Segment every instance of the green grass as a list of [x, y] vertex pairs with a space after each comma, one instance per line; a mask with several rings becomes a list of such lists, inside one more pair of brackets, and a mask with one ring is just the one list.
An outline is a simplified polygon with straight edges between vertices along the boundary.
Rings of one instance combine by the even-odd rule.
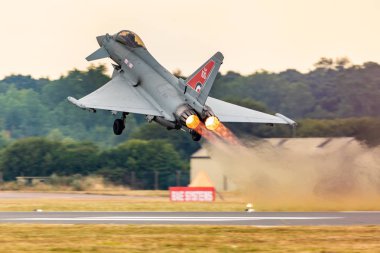
[[0, 246], [1, 252], [21, 252], [25, 253], [44, 252], [105, 252], [109, 253], [128, 252], [255, 252], [368, 252], [380, 252], [380, 227], [295, 227], [261, 228], [245, 226], [192, 226], [120, 225], [52, 225], [0, 224]]
[[[212, 203], [192, 202], [171, 202], [169, 199], [169, 191], [92, 191], [90, 192], [61, 192], [64, 193], [89, 193], [87, 197], [75, 198], [77, 197], [61, 198], [17, 198], [0, 198], [0, 211], [31, 211], [37, 209], [41, 209], [45, 211], [244, 211], [246, 203], [233, 194], [226, 194], [226, 201], [218, 200]], [[105, 197], [93, 197], [92, 194], [105, 194]], [[115, 195], [110, 197], [106, 195]]]
[[168, 199], [160, 200], [132, 200], [123, 198], [101, 199], [94, 199], [88, 198], [90, 199], [0, 199], [0, 211], [31, 211], [37, 209], [41, 209], [45, 211], [243, 211], [245, 207], [245, 203], [227, 202], [203, 203], [176, 203], [170, 202]]
[[[37, 209], [41, 209], [45, 211], [244, 211], [248, 200], [245, 200], [236, 193], [223, 193], [224, 201], [219, 198], [214, 202], [210, 203], [192, 202], [183, 203], [170, 201], [168, 191], [100, 191], [80, 192], [62, 191], [62, 193], [88, 193], [88, 196], [79, 198], [74, 197], [54, 198], [0, 198], [0, 211], [31, 211]], [[330, 203], [300, 202], [296, 206], [295, 203], [288, 204], [284, 200], [283, 203], [259, 203], [253, 202], [254, 208], [258, 211], [332, 211], [351, 210], [374, 211], [379, 210], [379, 201], [374, 201], [364, 204], [334, 202]], [[104, 197], [93, 197], [92, 194], [104, 194]], [[114, 195], [112, 198], [106, 195]]]
[[[380, 252], [380, 226], [326, 227], [280, 227], [264, 228], [248, 226], [202, 226], [184, 225], [180, 226], [148, 225], [48, 225], [26, 224], [0, 224], [0, 252], [24, 252], [28, 253], [47, 252], [104, 252], [108, 253], [131, 252], [263, 252], [317, 252], [321, 253], [334, 252]], [[120, 194], [124, 196], [113, 197], [95, 198], [90, 195], [86, 198], [48, 199], [44, 198], [32, 199], [0, 199], [0, 211], [30, 211], [36, 209], [42, 209], [46, 211], [243, 211], [246, 203], [233, 195], [226, 195], [226, 201], [217, 200], [213, 203], [174, 203], [169, 201], [167, 192], [129, 192], [108, 194]]]

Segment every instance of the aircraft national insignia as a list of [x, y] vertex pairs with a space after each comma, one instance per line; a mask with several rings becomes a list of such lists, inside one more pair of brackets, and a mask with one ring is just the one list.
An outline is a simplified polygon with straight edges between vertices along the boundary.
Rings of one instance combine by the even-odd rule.
[[188, 87], [189, 86], [193, 89], [198, 93], [200, 93], [207, 79], [212, 71], [214, 67], [215, 63], [213, 60], [211, 60], [207, 62], [200, 71], [193, 76], [187, 83]]

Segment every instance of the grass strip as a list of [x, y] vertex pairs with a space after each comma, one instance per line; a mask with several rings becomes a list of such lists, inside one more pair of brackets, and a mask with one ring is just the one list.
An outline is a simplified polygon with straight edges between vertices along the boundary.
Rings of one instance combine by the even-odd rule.
[[327, 227], [273, 227], [269, 228], [246, 226], [214, 226], [172, 225], [168, 226], [156, 225], [60, 225], [0, 224], [0, 244], [1, 252], [26, 252], [30, 253], [39, 252], [105, 252], [109, 253], [136, 252], [264, 252], [380, 252], [380, 226]]

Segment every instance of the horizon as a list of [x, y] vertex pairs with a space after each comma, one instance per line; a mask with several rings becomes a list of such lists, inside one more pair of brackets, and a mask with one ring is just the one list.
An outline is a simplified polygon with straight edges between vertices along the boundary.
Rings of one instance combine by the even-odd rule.
[[[375, 32], [380, 21], [380, 2], [374, 0], [348, 1], [343, 0], [310, 2], [299, 0], [276, 1], [272, 0], [260, 0], [252, 1], [240, 0], [233, 2], [211, 0], [206, 2], [199, 0], [188, 2], [169, 0], [157, 2], [142, 1], [138, 2], [115, 0], [105, 3], [99, 0], [89, 2], [72, 0], [62, 1], [36, 0], [32, 1], [22, 0], [23, 9], [19, 8], [21, 2], [7, 2], [3, 4], [0, 19], [0, 29], [2, 36], [0, 79], [13, 74], [30, 75], [34, 78], [47, 77], [54, 80], [74, 69], [85, 70], [92, 64], [83, 59], [98, 48], [95, 36], [107, 33], [113, 34], [123, 29], [133, 30], [140, 36], [153, 56], [166, 68], [171, 72], [180, 69], [184, 75], [189, 75], [218, 50], [226, 56], [220, 72], [232, 71], [246, 75], [262, 70], [277, 73], [291, 68], [303, 73], [313, 70], [313, 64], [323, 57], [335, 59], [345, 57], [349, 58], [354, 64], [361, 65], [366, 62], [380, 62], [380, 36]], [[109, 68], [110, 59], [104, 59], [92, 63], [104, 64]]]
[[[85, 69], [81, 69], [74, 67], [65, 71], [61, 75], [54, 78], [47, 76], [42, 76], [36, 77], [32, 75], [28, 74], [20, 73], [11, 73], [7, 75], [1, 77], [0, 82], [7, 78], [13, 76], [29, 76], [35, 80], [42, 79], [47, 79], [50, 81], [58, 80], [59, 78], [66, 77], [72, 71], [86, 71], [92, 67], [98, 67], [103, 65], [105, 68], [105, 74], [111, 78], [112, 72], [113, 71], [111, 63], [103, 63], [94, 64], [94, 63], [89, 64]], [[250, 73], [242, 73], [238, 71], [232, 70], [219, 71], [223, 76], [230, 72], [236, 73], [242, 76], [248, 76], [253, 75], [259, 73], [264, 73], [277, 74], [292, 70], [296, 71], [302, 74], [307, 74], [317, 69], [314, 65], [318, 62], [316, 61], [311, 68], [306, 71], [302, 71], [293, 68], [289, 68], [277, 71], [273, 71], [266, 69], [258, 69]], [[351, 67], [362, 66], [366, 63], [371, 63], [380, 64], [379, 62], [368, 61], [361, 64], [356, 64], [350, 61], [347, 68]], [[191, 73], [188, 75], [184, 75], [183, 71], [179, 68], [177, 68], [170, 72], [174, 75], [178, 70], [181, 75], [188, 77]], [[341, 58], [333, 59], [334, 61]], [[335, 68], [330, 68], [333, 69]]]

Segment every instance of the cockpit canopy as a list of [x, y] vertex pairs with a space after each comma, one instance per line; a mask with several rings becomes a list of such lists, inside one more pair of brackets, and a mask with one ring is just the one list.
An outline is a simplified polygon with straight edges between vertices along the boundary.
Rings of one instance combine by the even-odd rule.
[[141, 48], [146, 48], [143, 42], [140, 37], [136, 34], [132, 32], [127, 30], [122, 30], [124, 31], [121, 31], [115, 35], [114, 36], [115, 40], [129, 47], [134, 48], [143, 47]]

